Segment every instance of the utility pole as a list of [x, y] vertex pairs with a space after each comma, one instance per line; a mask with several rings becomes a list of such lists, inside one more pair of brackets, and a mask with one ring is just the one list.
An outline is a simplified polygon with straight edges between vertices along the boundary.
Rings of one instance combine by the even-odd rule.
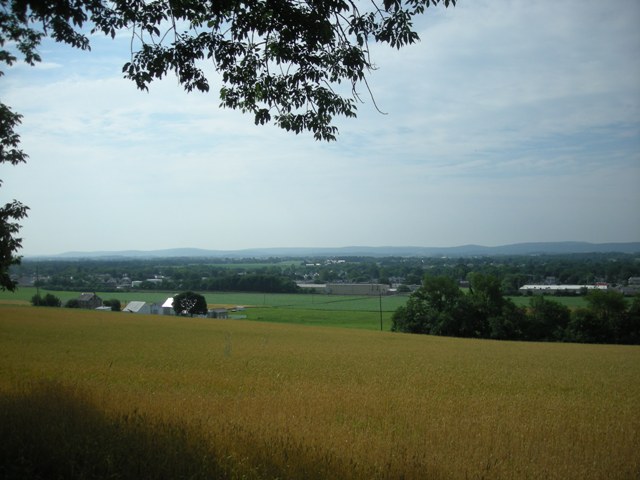
[[379, 303], [380, 321], [380, 331], [383, 331], [383, 327], [382, 308], [382, 292], [380, 292], [379, 295]]

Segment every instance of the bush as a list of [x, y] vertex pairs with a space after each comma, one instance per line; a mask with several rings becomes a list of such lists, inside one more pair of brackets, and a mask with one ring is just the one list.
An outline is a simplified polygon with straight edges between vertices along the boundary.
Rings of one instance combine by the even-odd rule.
[[120, 300], [116, 299], [111, 299], [103, 301], [103, 305], [106, 306], [111, 307], [111, 311], [117, 312], [121, 311], [122, 306]]
[[70, 299], [65, 303], [65, 307], [68, 308], [79, 308], [79, 301], [76, 299]]
[[42, 297], [38, 294], [33, 296], [31, 300], [32, 305], [35, 306], [61, 307], [62, 303], [60, 299], [54, 295], [49, 293]]

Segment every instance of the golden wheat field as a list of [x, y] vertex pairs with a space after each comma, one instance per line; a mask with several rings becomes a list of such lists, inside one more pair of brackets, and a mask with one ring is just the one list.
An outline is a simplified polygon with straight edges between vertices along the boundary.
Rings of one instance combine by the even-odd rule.
[[320, 327], [78, 311], [74, 310], [0, 306], [0, 446], [2, 478], [47, 478], [48, 472], [63, 478], [191, 478], [516, 479], [640, 479], [640, 347], [482, 341]]

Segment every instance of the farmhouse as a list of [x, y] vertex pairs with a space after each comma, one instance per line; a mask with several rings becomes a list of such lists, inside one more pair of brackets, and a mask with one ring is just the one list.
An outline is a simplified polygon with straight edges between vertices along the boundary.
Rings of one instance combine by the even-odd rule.
[[122, 311], [124, 312], [133, 313], [148, 314], [152, 313], [152, 305], [143, 301], [130, 301]]
[[546, 295], [544, 294], [553, 295], [557, 294], [572, 295], [578, 295], [586, 291], [595, 289], [602, 290], [607, 290], [608, 285], [603, 283], [599, 283], [594, 285], [559, 285], [555, 284], [533, 285], [525, 285], [519, 288], [519, 292], [524, 295], [529, 295], [533, 294], [538, 295]]
[[98, 307], [102, 306], [102, 299], [94, 293], [82, 293], [77, 299], [78, 304], [78, 308], [87, 309], [95, 309]]

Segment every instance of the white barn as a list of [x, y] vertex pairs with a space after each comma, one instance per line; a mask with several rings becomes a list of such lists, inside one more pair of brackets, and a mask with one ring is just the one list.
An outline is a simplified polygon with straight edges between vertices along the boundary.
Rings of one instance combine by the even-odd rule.
[[165, 300], [165, 302], [161, 305], [160, 309], [159, 314], [166, 315], [175, 315], [175, 312], [173, 308], [173, 297], [170, 297]]

